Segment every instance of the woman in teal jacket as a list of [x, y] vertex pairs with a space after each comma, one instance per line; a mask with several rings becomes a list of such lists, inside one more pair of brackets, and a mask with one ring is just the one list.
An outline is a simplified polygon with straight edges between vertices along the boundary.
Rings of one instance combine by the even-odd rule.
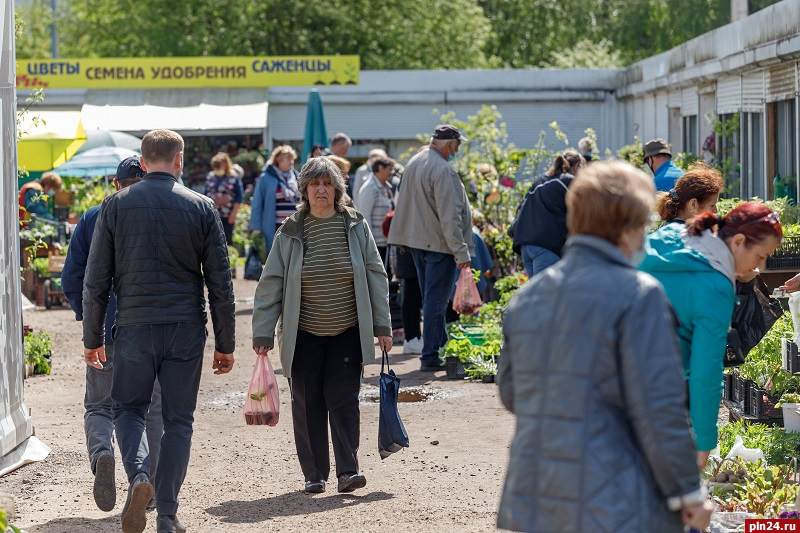
[[709, 211], [688, 222], [685, 228], [677, 224], [666, 225], [648, 237], [645, 257], [639, 268], [651, 274], [661, 282], [678, 318], [677, 332], [680, 340], [689, 398], [689, 411], [698, 450], [698, 463], [702, 468], [707, 461], [709, 453], [717, 445], [717, 418], [722, 389], [723, 359], [727, 337], [735, 302], [735, 275], [745, 275], [757, 267], [763, 267], [767, 257], [778, 247], [782, 239], [782, 230], [777, 215], [764, 205], [754, 201], [738, 206], [723, 218]]

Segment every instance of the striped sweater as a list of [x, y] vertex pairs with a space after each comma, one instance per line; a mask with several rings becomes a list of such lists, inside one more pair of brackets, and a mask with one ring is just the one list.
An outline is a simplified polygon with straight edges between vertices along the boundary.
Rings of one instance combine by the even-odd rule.
[[319, 336], [335, 336], [358, 324], [355, 296], [353, 271], [343, 215], [339, 212], [327, 219], [316, 218], [309, 213], [305, 218], [303, 231], [304, 257], [301, 279], [301, 295], [299, 323], [298, 329]]

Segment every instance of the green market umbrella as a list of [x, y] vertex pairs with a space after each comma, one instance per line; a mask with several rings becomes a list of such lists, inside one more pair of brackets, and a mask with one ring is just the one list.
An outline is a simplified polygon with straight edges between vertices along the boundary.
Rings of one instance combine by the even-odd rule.
[[305, 163], [312, 148], [315, 144], [321, 144], [327, 147], [328, 139], [325, 123], [323, 105], [319, 94], [317, 90], [312, 90], [309, 94], [302, 158], [302, 162]]

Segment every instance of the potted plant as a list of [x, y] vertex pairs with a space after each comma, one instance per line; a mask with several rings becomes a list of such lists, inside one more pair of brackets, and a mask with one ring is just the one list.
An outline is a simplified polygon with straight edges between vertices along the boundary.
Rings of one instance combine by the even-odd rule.
[[41, 374], [50, 374], [53, 343], [50, 336], [47, 332], [39, 331], [25, 336], [23, 340], [26, 368], [26, 375]]
[[800, 432], [800, 393], [794, 392], [787, 392], [782, 395], [779, 402], [775, 405], [781, 407], [783, 411], [784, 423], [784, 428], [786, 432]]

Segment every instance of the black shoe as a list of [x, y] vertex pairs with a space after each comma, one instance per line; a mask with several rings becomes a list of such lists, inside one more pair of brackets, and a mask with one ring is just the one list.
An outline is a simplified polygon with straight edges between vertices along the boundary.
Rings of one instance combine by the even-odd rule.
[[153, 498], [154, 492], [154, 488], [146, 474], [142, 472], [136, 475], [130, 485], [125, 506], [122, 512], [122, 520], [121, 522], [123, 533], [140, 533], [146, 528], [146, 507], [149, 501]]
[[357, 489], [362, 488], [366, 485], [366, 480], [364, 476], [356, 473], [345, 473], [338, 476], [338, 492], [343, 493], [347, 493], [352, 492]]
[[100, 510], [108, 512], [113, 510], [116, 502], [115, 467], [115, 461], [113, 453], [105, 452], [99, 455], [95, 462], [95, 474], [93, 493], [96, 504]]
[[324, 493], [326, 489], [326, 484], [324, 480], [314, 480], [310, 481], [305, 481], [305, 493]]
[[146, 511], [149, 512], [155, 510], [157, 506], [154, 498], [151, 498], [146, 507]]
[[187, 531], [185, 526], [174, 516], [160, 515], [157, 520], [157, 533], [184, 533]]
[[441, 364], [432, 364], [434, 365], [422, 363], [421, 364], [420, 370], [424, 372], [432, 372], [441, 371], [446, 369], [445, 365]]

